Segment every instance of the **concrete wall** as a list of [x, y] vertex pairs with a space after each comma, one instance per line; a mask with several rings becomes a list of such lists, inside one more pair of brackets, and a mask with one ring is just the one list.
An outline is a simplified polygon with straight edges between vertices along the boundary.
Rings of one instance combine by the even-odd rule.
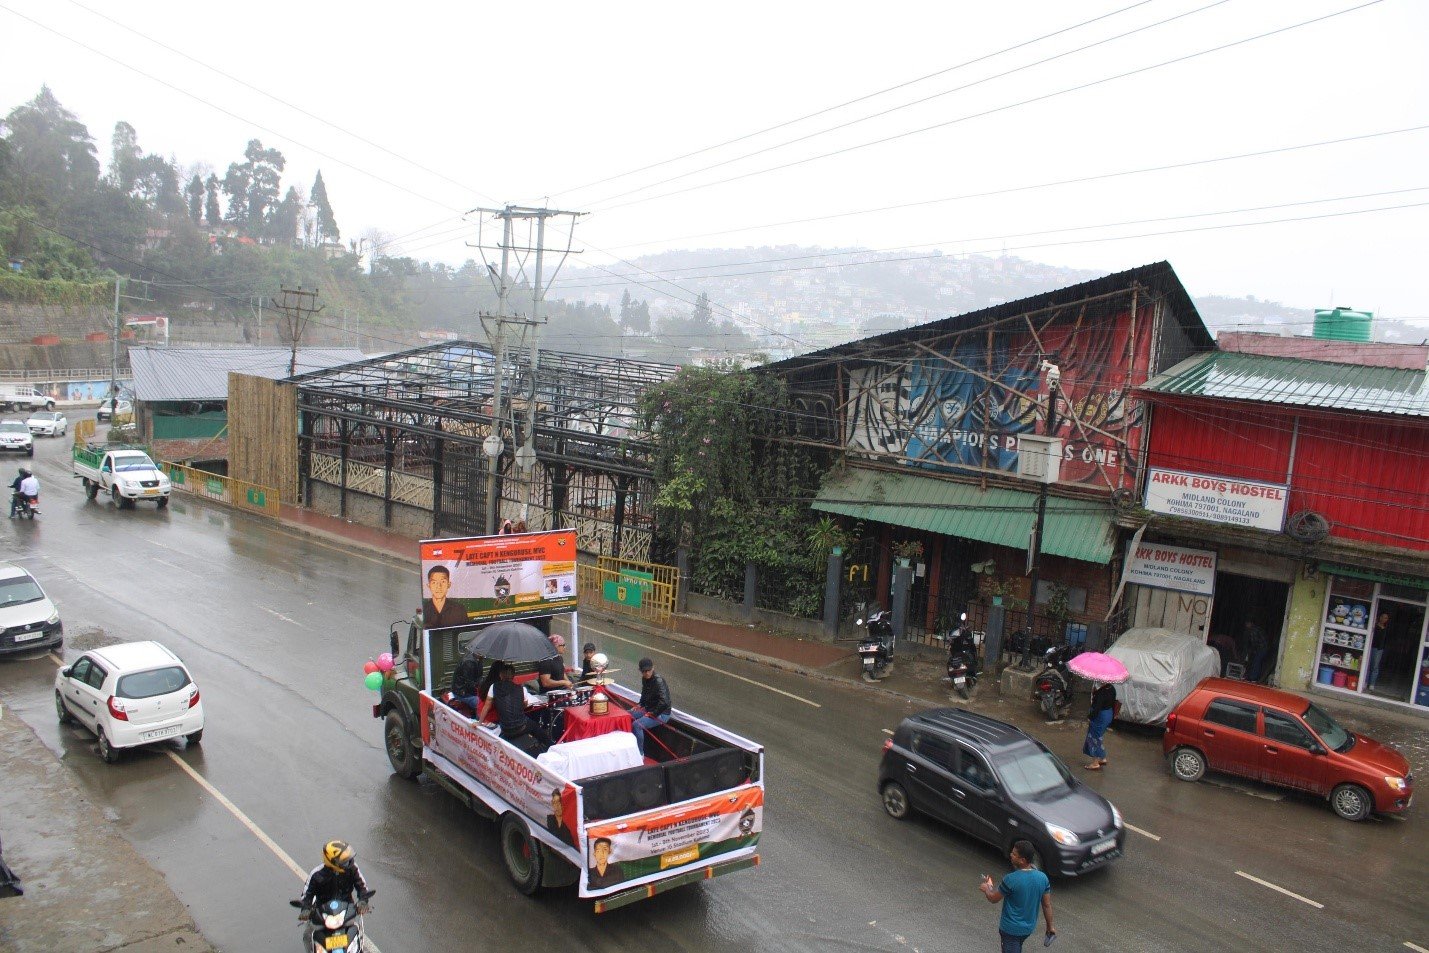
[[[755, 608], [753, 618], [755, 624], [771, 630], [792, 634], [807, 639], [824, 640], [821, 620], [811, 620], [773, 611]], [[688, 596], [688, 610], [691, 614], [718, 621], [736, 624], [746, 624], [750, 621], [743, 604], [702, 595], [691, 592]]]
[[[392, 507], [392, 522], [390, 526], [383, 527], [383, 500], [349, 489], [347, 496], [347, 518], [355, 522], [370, 526], [384, 528], [392, 532], [418, 539], [431, 537], [432, 525], [432, 511], [393, 502]], [[340, 491], [338, 487], [314, 481], [312, 485], [312, 499], [309, 503], [310, 509], [327, 514], [338, 514], [340, 505]]]

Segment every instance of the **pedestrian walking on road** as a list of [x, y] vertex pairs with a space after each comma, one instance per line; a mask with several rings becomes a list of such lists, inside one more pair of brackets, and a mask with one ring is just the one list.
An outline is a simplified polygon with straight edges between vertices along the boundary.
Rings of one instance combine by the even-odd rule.
[[1095, 687], [1091, 697], [1088, 728], [1082, 752], [1090, 758], [1091, 762], [1085, 765], [1086, 770], [1101, 770], [1108, 762], [1103, 738], [1114, 717], [1116, 701], [1115, 686], [1108, 684], [1094, 683]]
[[1017, 840], [1012, 845], [1009, 856], [1014, 868], [996, 887], [991, 877], [985, 874], [979, 888], [990, 903], [1003, 902], [1003, 907], [999, 925], [1000, 946], [1001, 953], [1022, 953], [1024, 943], [1036, 929], [1039, 905], [1046, 922], [1046, 945], [1050, 945], [1056, 933], [1050, 896], [1050, 882], [1046, 874], [1032, 866], [1031, 859], [1035, 852], [1031, 843], [1025, 840]]

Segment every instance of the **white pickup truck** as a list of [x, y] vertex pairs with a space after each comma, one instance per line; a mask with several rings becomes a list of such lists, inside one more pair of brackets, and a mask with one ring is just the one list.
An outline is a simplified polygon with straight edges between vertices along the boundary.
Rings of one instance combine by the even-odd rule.
[[8, 411], [12, 409], [39, 410], [53, 411], [56, 405], [55, 400], [31, 385], [13, 384], [0, 384], [0, 411]]
[[107, 493], [119, 508], [133, 508], [138, 500], [154, 501], [161, 510], [168, 505], [171, 489], [170, 480], [142, 449], [121, 446], [111, 447], [101, 445], [93, 447], [75, 447], [73, 453], [73, 468], [76, 477], [81, 479], [88, 497], [93, 500], [101, 492]]

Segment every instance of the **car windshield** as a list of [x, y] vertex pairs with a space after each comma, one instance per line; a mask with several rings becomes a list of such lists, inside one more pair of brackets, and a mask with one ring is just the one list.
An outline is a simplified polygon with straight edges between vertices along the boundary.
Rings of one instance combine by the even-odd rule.
[[1326, 712], [1315, 705], [1311, 703], [1301, 717], [1316, 733], [1326, 745], [1335, 751], [1341, 753], [1348, 751], [1355, 743], [1354, 735], [1342, 727]]
[[0, 424], [0, 432], [26, 432], [26, 428], [23, 423], [16, 421], [6, 421]]
[[52, 422], [59, 419], [59, 413], [39, 413], [34, 415], [33, 415], [31, 419], [39, 421], [48, 421]]
[[1008, 792], [1014, 796], [1027, 797], [1037, 797], [1070, 789], [1071, 775], [1061, 761], [1044, 748], [1031, 745], [1010, 750], [994, 758], [994, 764]]
[[154, 465], [148, 457], [143, 455], [116, 457], [114, 461], [115, 469], [122, 472], [154, 469]]
[[28, 576], [21, 576], [0, 580], [0, 608], [38, 601], [44, 598], [44, 594], [36, 582]]
[[120, 678], [114, 691], [117, 696], [130, 699], [142, 699], [171, 693], [181, 690], [191, 682], [188, 675], [181, 667], [172, 666], [163, 668], [129, 674]]

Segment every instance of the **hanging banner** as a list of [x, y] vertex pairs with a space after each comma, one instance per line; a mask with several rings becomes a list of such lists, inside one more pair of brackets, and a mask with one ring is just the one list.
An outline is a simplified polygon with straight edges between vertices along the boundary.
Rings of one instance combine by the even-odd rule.
[[1209, 596], [1214, 595], [1217, 554], [1213, 551], [1203, 551], [1156, 543], [1139, 542], [1128, 547], [1124, 577], [1125, 582], [1163, 589]]
[[542, 616], [574, 611], [577, 603], [576, 569], [577, 547], [575, 530], [554, 531], [477, 537], [427, 540], [421, 541], [423, 626], [430, 629]]
[[605, 823], [589, 823], [585, 828], [590, 866], [585, 873], [587, 890], [602, 890], [668, 870], [753, 847], [758, 843], [762, 827], [763, 787], [750, 786]]
[[1146, 480], [1145, 507], [1153, 512], [1175, 516], [1256, 528], [1278, 533], [1283, 527], [1289, 488], [1285, 485], [1241, 480], [1150, 467]]

